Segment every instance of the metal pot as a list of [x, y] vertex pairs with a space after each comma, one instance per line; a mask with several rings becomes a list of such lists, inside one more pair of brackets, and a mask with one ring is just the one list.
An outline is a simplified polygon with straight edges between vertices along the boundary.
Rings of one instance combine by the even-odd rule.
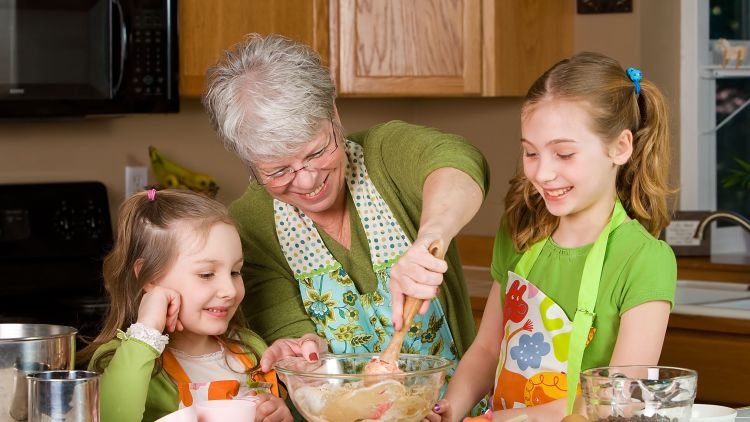
[[26, 376], [31, 373], [49, 370], [70, 370], [74, 368], [76, 328], [56, 325], [36, 324], [0, 324], [0, 422], [8, 422], [23, 421], [27, 419], [27, 409], [28, 393]]

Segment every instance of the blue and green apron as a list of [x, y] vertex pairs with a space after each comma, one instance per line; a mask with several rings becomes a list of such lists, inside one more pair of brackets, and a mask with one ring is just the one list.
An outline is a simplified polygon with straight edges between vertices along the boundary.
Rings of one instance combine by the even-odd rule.
[[[325, 246], [312, 220], [298, 208], [274, 199], [275, 227], [282, 251], [298, 282], [304, 308], [316, 326], [317, 333], [326, 338], [333, 353], [380, 353], [393, 335], [391, 303], [391, 295], [388, 286], [392, 266], [411, 244], [389, 208], [371, 181], [364, 163], [362, 146], [346, 140], [346, 153], [348, 161], [345, 179], [367, 237], [373, 267], [377, 280], [377, 288], [369, 293], [360, 291], [343, 267]], [[456, 349], [444, 312], [438, 300], [432, 300], [426, 314], [416, 316], [405, 339], [401, 352], [406, 353], [438, 355], [456, 361]]]

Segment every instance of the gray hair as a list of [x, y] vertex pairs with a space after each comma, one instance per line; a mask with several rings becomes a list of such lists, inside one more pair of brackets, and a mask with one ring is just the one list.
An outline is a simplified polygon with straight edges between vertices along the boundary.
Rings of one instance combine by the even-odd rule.
[[253, 32], [223, 54], [225, 55], [207, 72], [207, 88], [201, 101], [208, 112], [213, 127], [228, 150], [234, 153], [247, 165], [253, 166], [258, 159], [284, 157], [293, 154], [315, 137], [323, 126], [333, 119], [336, 90], [329, 72], [321, 63], [320, 55], [307, 46], [279, 35], [262, 36]]

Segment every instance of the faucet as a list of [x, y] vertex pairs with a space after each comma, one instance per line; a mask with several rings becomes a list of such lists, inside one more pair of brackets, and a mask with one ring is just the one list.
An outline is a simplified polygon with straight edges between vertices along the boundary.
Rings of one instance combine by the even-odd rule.
[[694, 235], [694, 239], [702, 240], [705, 229], [712, 221], [719, 219], [729, 220], [742, 227], [750, 233], [750, 221], [738, 213], [732, 211], [722, 210], [717, 210], [707, 215], [700, 221], [698, 226]]

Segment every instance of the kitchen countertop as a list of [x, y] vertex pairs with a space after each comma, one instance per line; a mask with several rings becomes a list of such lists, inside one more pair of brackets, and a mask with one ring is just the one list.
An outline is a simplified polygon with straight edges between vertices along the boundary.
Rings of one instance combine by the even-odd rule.
[[706, 257], [677, 257], [678, 271], [678, 279], [697, 280], [712, 280], [730, 282], [750, 283], [750, 255], [728, 255], [714, 255]]
[[491, 276], [489, 267], [473, 266], [464, 266], [463, 269], [466, 283], [470, 298], [472, 310], [483, 312], [491, 287], [494, 282]]

